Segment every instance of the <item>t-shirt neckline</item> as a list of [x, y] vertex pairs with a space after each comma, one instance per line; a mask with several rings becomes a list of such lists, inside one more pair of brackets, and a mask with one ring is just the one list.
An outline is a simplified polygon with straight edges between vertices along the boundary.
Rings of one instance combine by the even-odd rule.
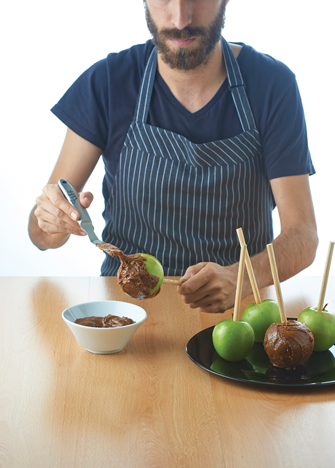
[[[205, 113], [214, 106], [224, 93], [228, 91], [228, 79], [226, 78], [218, 90], [215, 94], [210, 100], [207, 104], [197, 111], [193, 113], [187, 110], [176, 98], [170, 90], [158, 71], [156, 69], [156, 75], [155, 79], [158, 85], [161, 89], [167, 99], [174, 108], [184, 116], [187, 120], [192, 121], [196, 119]], [[241, 43], [237, 43], [243, 46], [237, 58], [237, 62], [240, 62], [241, 56], [242, 54], [242, 59], [246, 48], [245, 44]]]

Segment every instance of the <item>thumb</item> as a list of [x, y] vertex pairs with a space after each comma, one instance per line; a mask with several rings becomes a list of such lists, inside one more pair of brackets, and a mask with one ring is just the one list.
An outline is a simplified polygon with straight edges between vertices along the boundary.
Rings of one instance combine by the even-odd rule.
[[81, 192], [77, 195], [79, 195], [79, 201], [80, 203], [84, 208], [88, 208], [91, 204], [94, 198], [93, 194], [90, 192]]
[[189, 266], [180, 280], [182, 284], [183, 283], [195, 275], [201, 270], [205, 267], [206, 263], [202, 262], [195, 265]]

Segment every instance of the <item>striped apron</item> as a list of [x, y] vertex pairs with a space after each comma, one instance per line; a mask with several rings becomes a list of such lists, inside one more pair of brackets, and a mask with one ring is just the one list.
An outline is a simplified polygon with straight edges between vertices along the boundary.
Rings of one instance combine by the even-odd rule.
[[[223, 50], [229, 87], [242, 128], [243, 133], [228, 139], [195, 145], [179, 134], [146, 124], [157, 65], [157, 56], [154, 48], [151, 54], [143, 76], [134, 117], [123, 146], [113, 188], [104, 213], [106, 223], [102, 239], [117, 246], [127, 254], [140, 252], [154, 255], [162, 263], [165, 275], [183, 275], [187, 267], [202, 262], [213, 262], [223, 265], [235, 264], [239, 259], [240, 248], [236, 228], [242, 227], [251, 256], [263, 250], [273, 238], [272, 211], [275, 205], [268, 178], [262, 161], [260, 137], [251, 110], [238, 64], [230, 45], [222, 38]], [[105, 276], [115, 276], [120, 261], [107, 255], [102, 265], [101, 274]]]

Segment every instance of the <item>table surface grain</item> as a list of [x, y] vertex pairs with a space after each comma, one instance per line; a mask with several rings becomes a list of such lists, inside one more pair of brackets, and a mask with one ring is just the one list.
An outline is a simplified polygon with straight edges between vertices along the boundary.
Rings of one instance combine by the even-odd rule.
[[[231, 315], [231, 311], [217, 315], [201, 313], [186, 306], [172, 285], [163, 285], [162, 291], [156, 298], [144, 301], [132, 300], [122, 293], [114, 278], [90, 277], [1, 277], [0, 285], [0, 468], [71, 467], [191, 468], [328, 467], [335, 466], [335, 386], [301, 388], [287, 388], [250, 385], [222, 378], [207, 372], [196, 365], [188, 358], [185, 348], [190, 338], [200, 331]], [[110, 355], [95, 355], [80, 347], [61, 316], [62, 310], [75, 303], [106, 299], [122, 300], [138, 304], [146, 309], [148, 317], [122, 352]], [[317, 305], [322, 277], [296, 277], [281, 284], [287, 316], [296, 317], [306, 306]], [[335, 277], [330, 277], [326, 296], [329, 310], [335, 311]], [[262, 298], [275, 298], [274, 287], [260, 291]], [[250, 295], [242, 303], [242, 308], [254, 300]]]

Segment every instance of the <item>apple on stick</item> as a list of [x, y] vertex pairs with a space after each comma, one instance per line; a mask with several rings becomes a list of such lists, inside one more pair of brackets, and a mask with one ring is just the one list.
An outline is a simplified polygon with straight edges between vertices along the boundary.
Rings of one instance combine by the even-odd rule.
[[160, 279], [159, 280], [155, 287], [150, 290], [151, 295], [157, 291], [159, 289], [163, 282], [164, 278], [164, 272], [163, 268], [161, 264], [156, 257], [153, 256], [148, 254], [142, 253], [139, 254], [145, 259], [145, 263], [146, 269], [151, 275], [156, 276]]
[[221, 321], [214, 327], [212, 337], [214, 348], [220, 357], [228, 361], [239, 361], [245, 358], [252, 348], [254, 343], [254, 332], [251, 326], [245, 321], [239, 320], [244, 270], [245, 267], [246, 245], [244, 244], [241, 249], [235, 298], [234, 311], [232, 319], [225, 319]]
[[325, 351], [335, 344], [335, 315], [327, 311], [324, 303], [330, 269], [335, 242], [330, 242], [326, 262], [319, 298], [319, 301], [317, 307], [310, 307], [303, 310], [298, 317], [298, 321], [306, 324], [308, 328], [312, 331], [314, 338], [314, 351]]
[[156, 291], [158, 293], [160, 288], [162, 284], [180, 285], [181, 284], [180, 280], [174, 279], [169, 279], [164, 277], [164, 271], [162, 265], [157, 258], [151, 255], [144, 253], [139, 254], [145, 259], [145, 265], [146, 269], [150, 274], [159, 278], [158, 282], [155, 287], [150, 289], [150, 296], [148, 297], [155, 296]]
[[[246, 265], [255, 301], [255, 302], [247, 306], [242, 313], [242, 320], [250, 324], [254, 331], [255, 338], [255, 342], [263, 343], [265, 332], [272, 323], [280, 321], [280, 314], [277, 302], [271, 299], [261, 300], [259, 291], [248, 251], [246, 253]], [[246, 243], [245, 241], [242, 228], [238, 228], [237, 232], [241, 246]]]
[[272, 244], [268, 244], [267, 248], [271, 269], [274, 284], [281, 318], [281, 323], [272, 323], [265, 333], [264, 342], [264, 348], [273, 366], [289, 369], [293, 369], [307, 361], [313, 352], [314, 340], [312, 333], [306, 325], [293, 320], [287, 320], [284, 306], [274, 252]]

